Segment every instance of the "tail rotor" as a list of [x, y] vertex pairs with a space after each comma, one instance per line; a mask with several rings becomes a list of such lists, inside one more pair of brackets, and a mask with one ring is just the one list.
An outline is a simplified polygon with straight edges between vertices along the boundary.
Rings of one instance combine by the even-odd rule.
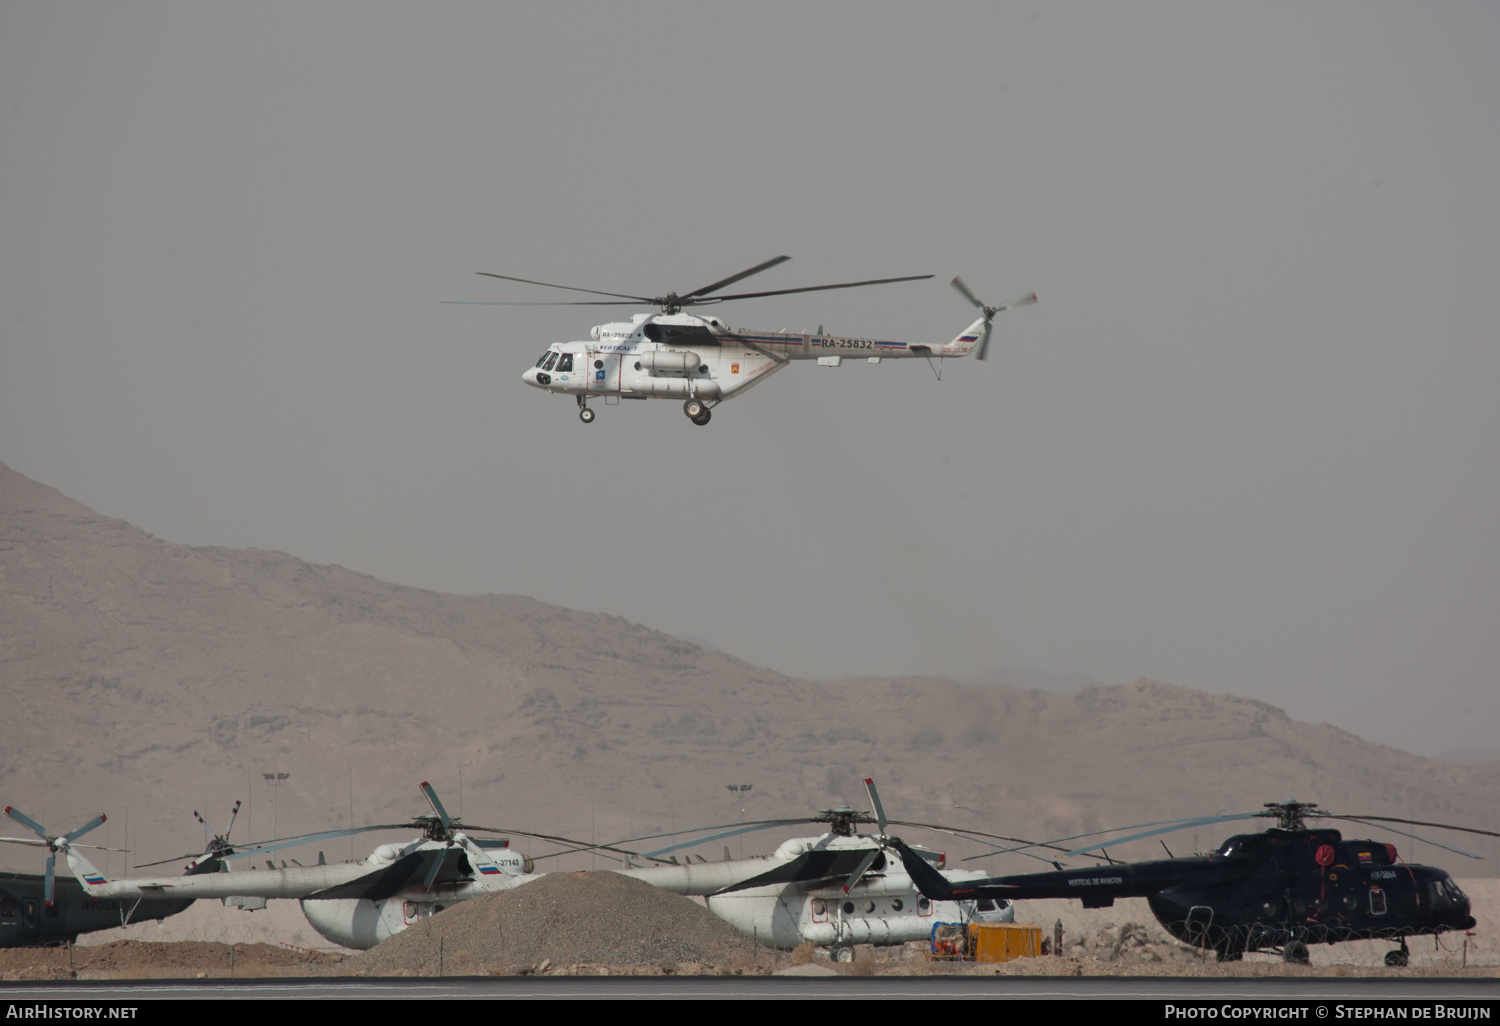
[[984, 313], [984, 324], [975, 355], [976, 359], [982, 361], [986, 360], [992, 325], [992, 319], [997, 313], [1018, 307], [1037, 303], [1037, 295], [1033, 292], [997, 306], [988, 306], [978, 298], [957, 275], [951, 282], [952, 286], [974, 306]]
[[48, 851], [45, 867], [43, 894], [44, 904], [49, 907], [54, 904], [56, 856], [60, 852], [66, 853], [74, 841], [106, 822], [106, 816], [102, 814], [84, 825], [64, 835], [49, 835], [41, 824], [12, 807], [6, 807], [4, 811], [8, 817], [31, 830], [39, 840], [27, 838], [0, 838], [4, 841], [46, 847]]

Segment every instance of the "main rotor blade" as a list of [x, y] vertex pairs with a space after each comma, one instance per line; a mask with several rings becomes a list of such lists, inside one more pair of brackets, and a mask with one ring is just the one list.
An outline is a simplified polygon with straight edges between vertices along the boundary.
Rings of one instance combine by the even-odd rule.
[[952, 280], [950, 284], [966, 298], [973, 305], [977, 308], [983, 309], [984, 305], [965, 284], [960, 277], [955, 276]]
[[348, 836], [379, 829], [401, 829], [398, 827], [363, 827], [308, 835], [276, 843], [250, 847], [228, 853], [218, 857], [225, 861], [246, 857], [321, 840]]
[[880, 835], [884, 836], [886, 832], [887, 822], [881, 801], [872, 778], [865, 778], [864, 782], [872, 805], [872, 809], [875, 815]]
[[1359, 822], [1369, 821], [1383, 823], [1391, 822], [1453, 830], [1493, 837], [1500, 837], [1500, 833], [1481, 829], [1404, 818], [1366, 815], [1356, 816], [1322, 812], [1304, 814], [1309, 818], [1315, 817], [1341, 819]]
[[1023, 306], [1034, 304], [1038, 302], [1037, 294], [1033, 292], [1010, 301], [996, 308], [997, 313]]
[[684, 294], [681, 299], [703, 296], [791, 259], [784, 255], [776, 257], [710, 285]]
[[30, 829], [39, 837], [48, 842], [45, 830], [39, 823], [12, 807], [7, 806], [5, 810], [6, 815]]
[[[1387, 825], [1380, 828], [1442, 848], [1478, 860], [1483, 860], [1484, 856], [1460, 848]], [[1340, 816], [1335, 818], [1352, 822], [1363, 822], [1355, 817]], [[1374, 826], [1374, 823], [1364, 824]]]
[[440, 855], [433, 863], [427, 874], [423, 884], [423, 888], [424, 892], [429, 891], [435, 879], [442, 867], [448, 856], [450, 849], [444, 848]]
[[54, 887], [55, 854], [49, 854], [46, 862], [44, 882], [44, 903], [49, 907], [53, 905]]
[[231, 832], [241, 806], [241, 801], [237, 800], [232, 808], [226, 828], [222, 836], [227, 840]]
[[843, 886], [844, 893], [848, 894], [881, 853], [881, 848], [873, 848], [865, 856]]
[[437, 815], [445, 831], [450, 830], [452, 821], [437, 796], [436, 792], [427, 781], [421, 783], [420, 788], [426, 797]]
[[642, 854], [643, 858], [652, 858], [672, 851], [695, 846], [729, 837], [771, 828], [777, 826], [791, 825], [806, 821], [802, 820], [789, 820], [791, 821], [770, 822], [750, 825], [706, 836], [683, 842]]
[[47, 841], [41, 839], [31, 838], [0, 837], [0, 842], [4, 842], [20, 844], [29, 846], [48, 847]]
[[817, 286], [776, 290], [714, 297], [709, 297], [705, 300], [696, 300], [681, 305], [694, 305], [699, 302], [715, 302], [764, 297], [769, 296], [859, 287], [889, 283], [930, 279], [933, 275], [908, 276]]
[[613, 297], [620, 299], [627, 299], [642, 303], [654, 304], [655, 300], [650, 297], [644, 297], [548, 283], [485, 272], [475, 272], [479, 275], [500, 279], [541, 286]]
[[100, 814], [97, 818], [65, 835], [60, 840], [65, 844], [70, 843], [77, 838], [86, 834], [106, 822], [106, 815]]
[[1194, 827], [1229, 821], [1262, 818], [1266, 817], [1264, 813], [1248, 813], [1242, 814], [1214, 816], [1185, 822], [1172, 826], [1164, 827], [1122, 837], [1115, 838], [1093, 845], [1065, 853], [1063, 857], [1069, 857], [1094, 851], [1112, 844], [1120, 844], [1135, 840]]
[[532, 306], [640, 306], [643, 302], [651, 305], [656, 305], [652, 300], [635, 301], [618, 301], [610, 300], [608, 301], [479, 301], [438, 301], [442, 305], [509, 305]]

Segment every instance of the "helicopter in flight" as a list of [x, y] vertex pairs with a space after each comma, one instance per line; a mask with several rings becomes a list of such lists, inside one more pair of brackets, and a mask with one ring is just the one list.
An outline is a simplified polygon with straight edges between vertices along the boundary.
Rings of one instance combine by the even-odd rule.
[[732, 301], [929, 279], [931, 275], [907, 276], [793, 288], [725, 294], [720, 290], [791, 259], [784, 254], [698, 289], [650, 297], [579, 288], [484, 272], [486, 277], [612, 298], [534, 303], [452, 301], [468, 305], [521, 305], [656, 306], [658, 311], [592, 327], [588, 340], [554, 343], [521, 378], [531, 387], [575, 397], [580, 418], [586, 425], [596, 418], [588, 400], [596, 397], [611, 406], [623, 399], [681, 399], [685, 415], [697, 426], [708, 424], [715, 406], [751, 388], [794, 361], [815, 361], [819, 366], [838, 367], [847, 359], [863, 359], [875, 365], [887, 359], [986, 357], [993, 317], [1000, 312], [1036, 302], [1035, 292], [994, 307], [985, 304], [956, 276], [951, 283], [982, 315], [948, 342], [906, 342], [869, 338], [813, 334], [734, 329], [721, 316], [686, 311]]
[[[5, 815], [29, 829], [36, 837], [3, 837], [0, 841], [48, 849], [44, 874], [0, 873], [0, 947], [40, 946], [74, 942], [78, 935], [153, 919], [159, 920], [187, 909], [191, 900], [138, 900], [134, 902], [93, 896], [81, 881], [55, 875], [56, 854], [78, 846], [118, 852], [123, 849], [78, 845], [77, 839], [107, 821], [103, 815], [64, 835], [50, 835], [40, 823], [12, 807], [5, 807]], [[213, 870], [205, 866], [188, 872], [208, 872]]]
[[[1176, 939], [1214, 952], [1220, 961], [1239, 960], [1247, 951], [1278, 950], [1285, 961], [1307, 964], [1309, 944], [1368, 939], [1398, 940], [1401, 946], [1384, 956], [1387, 966], [1405, 966], [1410, 958], [1405, 938], [1474, 928], [1470, 901], [1443, 869], [1405, 863], [1391, 843], [1344, 839], [1339, 830], [1307, 824], [1310, 819], [1345, 820], [1367, 826], [1397, 823], [1457, 830], [1494, 837], [1493, 831], [1382, 816], [1349, 816], [1317, 811], [1316, 803], [1291, 800], [1265, 804], [1265, 811], [1137, 825], [1154, 828], [1070, 851], [1067, 856], [1083, 854], [1114, 844], [1227, 821], [1269, 818], [1276, 824], [1261, 833], [1232, 835], [1211, 853], [1140, 862], [1118, 862], [1088, 869], [1064, 869], [1055, 862], [1055, 871], [955, 882], [931, 871], [920, 854], [896, 838], [888, 840], [923, 893], [933, 899], [1004, 897], [1011, 899], [1080, 898], [1085, 908], [1109, 907], [1117, 897], [1146, 897], [1155, 917]], [[1391, 827], [1385, 828], [1476, 859], [1479, 855]]]

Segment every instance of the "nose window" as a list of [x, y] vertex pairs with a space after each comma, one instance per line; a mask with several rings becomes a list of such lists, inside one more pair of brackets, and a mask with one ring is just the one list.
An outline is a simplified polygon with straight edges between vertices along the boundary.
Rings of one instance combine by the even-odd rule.
[[544, 352], [540, 358], [536, 362], [535, 366], [540, 367], [545, 363], [548, 357], [552, 355], [550, 351], [548, 352]]
[[551, 370], [556, 361], [557, 355], [556, 353], [549, 353], [541, 366], [543, 370]]

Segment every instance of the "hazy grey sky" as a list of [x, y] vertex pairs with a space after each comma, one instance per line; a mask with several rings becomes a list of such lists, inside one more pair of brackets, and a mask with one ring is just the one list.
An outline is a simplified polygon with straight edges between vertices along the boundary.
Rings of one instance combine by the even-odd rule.
[[[1494, 309], [1500, 258], [1500, 5], [1473, 4], [71, 4], [0, 5], [0, 461], [172, 542], [270, 548], [441, 591], [519, 593], [706, 638], [741, 657], [799, 675], [974, 673], [1002, 663], [1237, 692], [1422, 753], [1495, 746], [1500, 730], [1500, 365]], [[602, 318], [587, 308], [440, 306], [440, 299], [555, 299], [542, 291], [473, 276], [478, 269], [628, 293], [691, 289], [782, 252], [797, 258], [755, 280], [766, 288], [923, 272], [932, 282], [724, 306], [733, 324], [943, 340], [972, 313], [945, 283], [957, 272], [991, 301], [1036, 289], [1042, 304], [1001, 316], [988, 363], [952, 362], [938, 383], [923, 363], [790, 368], [694, 428], [671, 401], [608, 407], [586, 428], [568, 399], [531, 391], [518, 378], [548, 342], [581, 338]]]

